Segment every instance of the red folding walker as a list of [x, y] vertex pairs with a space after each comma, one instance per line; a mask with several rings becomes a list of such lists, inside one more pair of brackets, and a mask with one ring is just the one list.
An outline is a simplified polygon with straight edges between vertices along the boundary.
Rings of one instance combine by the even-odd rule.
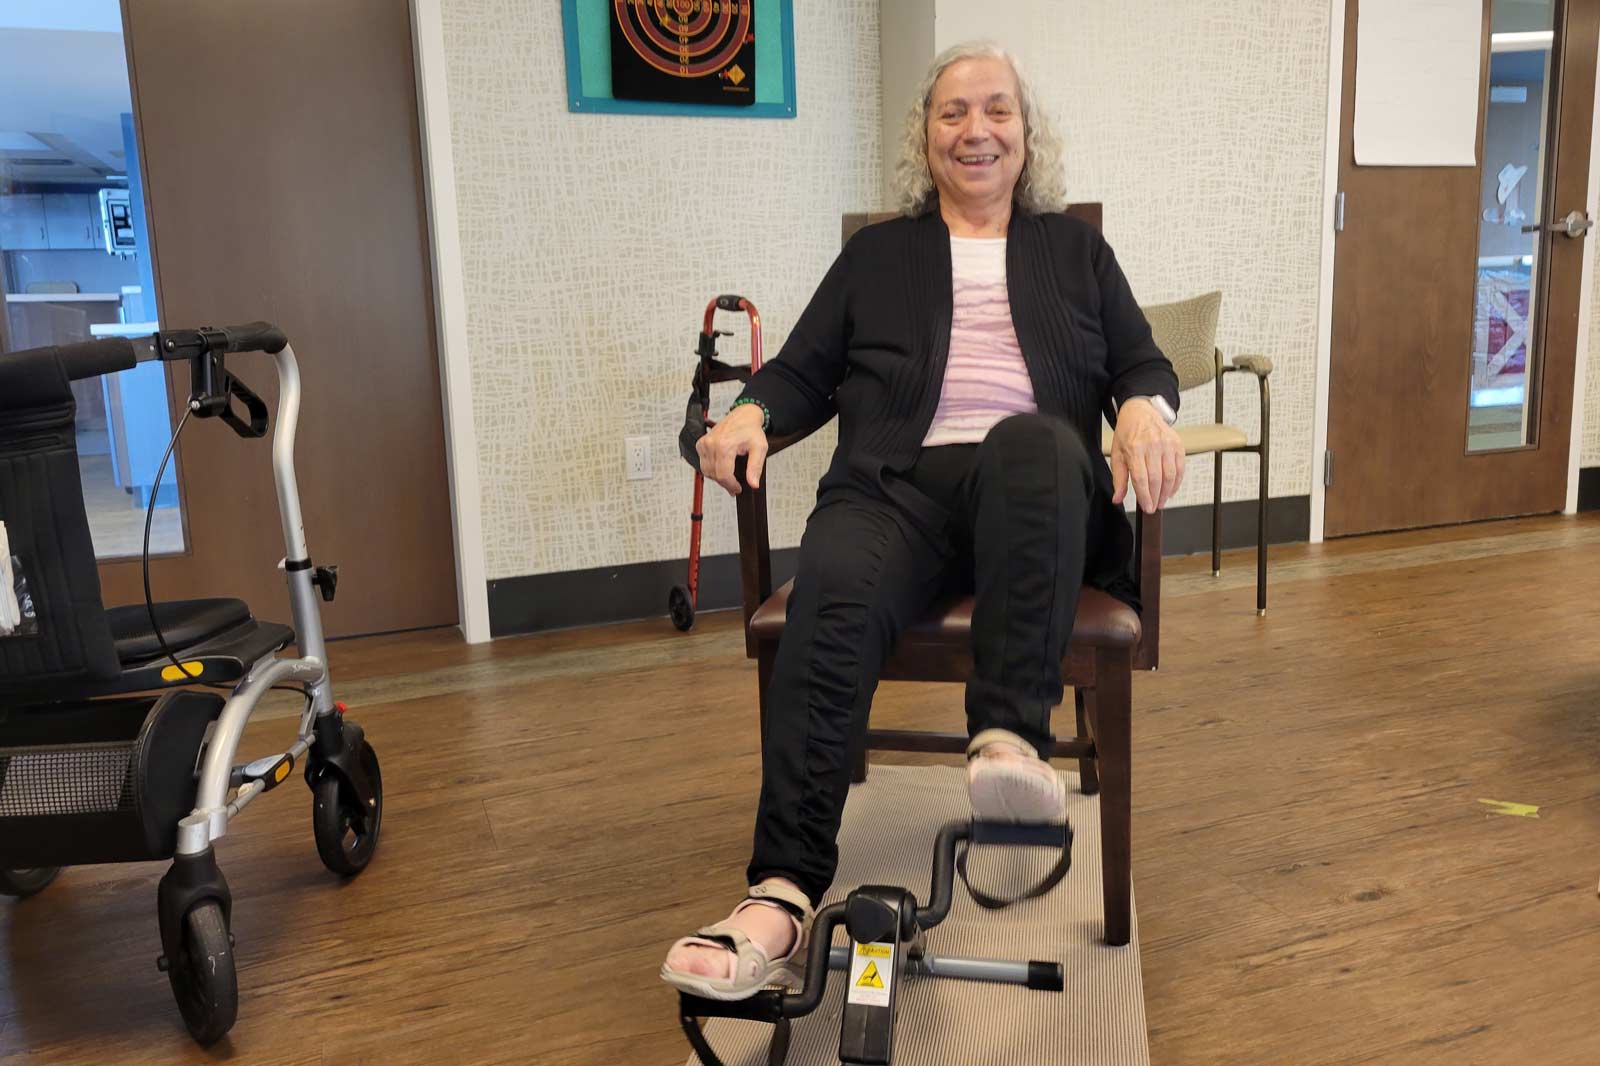
[[[687, 584], [674, 586], [669, 593], [668, 604], [672, 622], [679, 631], [688, 631], [694, 624], [699, 585], [701, 530], [703, 515], [704, 476], [700, 470], [696, 444], [715, 424], [708, 416], [710, 405], [710, 386], [715, 383], [733, 381], [744, 383], [760, 368], [762, 357], [761, 323], [758, 311], [747, 299], [736, 295], [719, 295], [706, 305], [696, 351], [700, 361], [687, 407], [685, 423], [679, 437], [680, 452], [695, 471]], [[749, 319], [751, 344], [750, 364], [748, 368], [737, 367], [724, 363], [717, 358], [716, 337], [732, 335], [730, 331], [713, 329], [717, 310], [746, 313]]]

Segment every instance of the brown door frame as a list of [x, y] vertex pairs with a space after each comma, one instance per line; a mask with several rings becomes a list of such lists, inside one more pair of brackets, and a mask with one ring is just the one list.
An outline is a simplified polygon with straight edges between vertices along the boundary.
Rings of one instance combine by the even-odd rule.
[[[1465, 451], [1466, 395], [1448, 398], [1462, 425], [1448, 429], [1460, 463], [1447, 475], [1464, 482], [1467, 469], [1474, 474], [1458, 501], [1430, 499], [1428, 519], [1385, 522], [1384, 528], [1476, 520], [1505, 514], [1559, 511], [1567, 506], [1579, 313], [1587, 298], [1580, 286], [1590, 241], [1551, 238], [1541, 243], [1540, 286], [1563, 286], [1564, 314], [1544, 313], [1551, 303], [1542, 290], [1536, 300], [1535, 342], [1540, 346], [1539, 378], [1529, 382], [1530, 418], [1536, 444], [1521, 449], [1468, 455]], [[1341, 289], [1333, 263], [1345, 235], [1331, 233], [1336, 193], [1359, 186], [1359, 177], [1353, 177], [1353, 96], [1357, 0], [1337, 1], [1332, 24], [1330, 98], [1330, 142], [1324, 248], [1324, 288], [1328, 294], [1322, 332], [1316, 435], [1317, 459], [1324, 459], [1323, 445], [1334, 451], [1334, 489], [1313, 486], [1314, 534], [1333, 536], [1357, 531], [1341, 516], [1337, 491], [1376, 482], [1373, 460], [1351, 452], [1352, 411], [1340, 407], [1338, 354], [1354, 319], [1341, 313]], [[1600, 0], [1557, 0], [1557, 20], [1565, 19], [1551, 78], [1553, 115], [1561, 115], [1562, 100], [1577, 102], [1549, 132], [1548, 157], [1556, 165], [1539, 218], [1547, 221], [1548, 205], [1559, 205], [1556, 215], [1588, 202], [1589, 154], [1594, 125], [1573, 120], [1594, 106], [1596, 30], [1600, 23]], [[1482, 163], [1482, 119], [1488, 92], [1488, 7], [1486, 3], [1479, 109], [1479, 167], [1471, 168], [1474, 205]], [[1458, 360], [1452, 374], [1464, 367], [1468, 348], [1452, 337], [1443, 339], [1447, 358]], [[1471, 297], [1455, 328], [1470, 339]], [[1399, 495], [1417, 492], [1413, 485]], [[1459, 172], [1452, 180], [1465, 184]]]

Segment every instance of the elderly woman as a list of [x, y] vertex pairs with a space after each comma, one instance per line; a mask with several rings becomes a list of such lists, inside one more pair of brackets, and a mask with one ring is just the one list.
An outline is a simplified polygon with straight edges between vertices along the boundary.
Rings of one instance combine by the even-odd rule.
[[[836, 838], [848, 789], [848, 742], [868, 710], [884, 662], [900, 632], [952, 581], [973, 590], [973, 677], [966, 690], [969, 789], [975, 817], [1036, 822], [1065, 818], [1063, 785], [1049, 764], [1051, 710], [1064, 696], [1059, 670], [1085, 580], [1131, 602], [1131, 531], [1121, 504], [1130, 485], [1146, 512], [1165, 505], [1182, 480], [1184, 456], [1174, 429], [1178, 385], [1107, 243], [1095, 228], [1063, 214], [1057, 140], [1011, 56], [993, 44], [956, 47], [937, 58], [913, 103], [899, 172], [904, 217], [865, 228], [846, 244], [779, 353], [756, 374], [729, 414], [699, 444], [702, 470], [733, 494], [740, 491], [734, 462], [746, 456], [749, 483], [759, 486], [769, 436], [789, 435], [838, 415], [838, 446], [803, 535], [794, 590], [769, 690], [762, 781], [747, 895], [730, 917], [674, 944], [662, 968], [663, 979], [682, 990], [717, 999], [743, 999], [779, 977], [802, 951], [809, 923], [837, 868]], [[1110, 467], [1096, 446], [1102, 410], [1116, 416]]]

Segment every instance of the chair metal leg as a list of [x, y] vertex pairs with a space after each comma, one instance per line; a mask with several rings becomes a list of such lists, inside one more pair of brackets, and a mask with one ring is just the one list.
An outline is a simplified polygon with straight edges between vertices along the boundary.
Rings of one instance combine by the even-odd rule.
[[1132, 661], [1128, 650], [1102, 649], [1097, 652], [1094, 725], [1102, 788], [1099, 800], [1102, 824], [1102, 869], [1106, 942], [1114, 947], [1128, 944], [1131, 933], [1131, 727]]
[[1258, 502], [1258, 551], [1257, 606], [1259, 615], [1264, 615], [1266, 607], [1267, 553], [1268, 510], [1270, 502], [1269, 475], [1270, 433], [1270, 387], [1266, 377], [1262, 375], [1259, 379], [1260, 399], [1259, 491]]
[[1266, 592], [1267, 570], [1269, 489], [1268, 483], [1269, 455], [1267, 442], [1264, 436], [1259, 453], [1260, 465], [1260, 479], [1258, 505], [1258, 552], [1257, 603], [1258, 615], [1264, 615], [1266, 608]]
[[1214, 453], [1214, 496], [1212, 518], [1212, 569], [1214, 578], [1220, 575], [1220, 539], [1222, 492], [1222, 475], [1223, 455], [1220, 451]]
[[[1096, 795], [1101, 791], [1096, 757], [1081, 757], [1078, 761], [1081, 792], [1086, 795]], [[1086, 709], [1086, 692], [1080, 688], [1074, 688], [1074, 694], [1077, 734], [1079, 738], [1089, 738], [1091, 734]]]

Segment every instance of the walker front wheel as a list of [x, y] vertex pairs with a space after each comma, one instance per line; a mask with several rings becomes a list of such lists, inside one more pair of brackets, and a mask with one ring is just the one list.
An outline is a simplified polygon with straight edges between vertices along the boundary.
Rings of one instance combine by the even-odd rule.
[[669, 594], [668, 606], [672, 622], [678, 630], [686, 632], [693, 627], [695, 619], [695, 609], [688, 590], [685, 586], [679, 585], [672, 588]]
[[180, 949], [176, 957], [164, 961], [173, 994], [191, 1036], [202, 1048], [214, 1044], [232, 1028], [237, 1017], [238, 993], [232, 939], [220, 902], [209, 899], [195, 905], [184, 917]]

